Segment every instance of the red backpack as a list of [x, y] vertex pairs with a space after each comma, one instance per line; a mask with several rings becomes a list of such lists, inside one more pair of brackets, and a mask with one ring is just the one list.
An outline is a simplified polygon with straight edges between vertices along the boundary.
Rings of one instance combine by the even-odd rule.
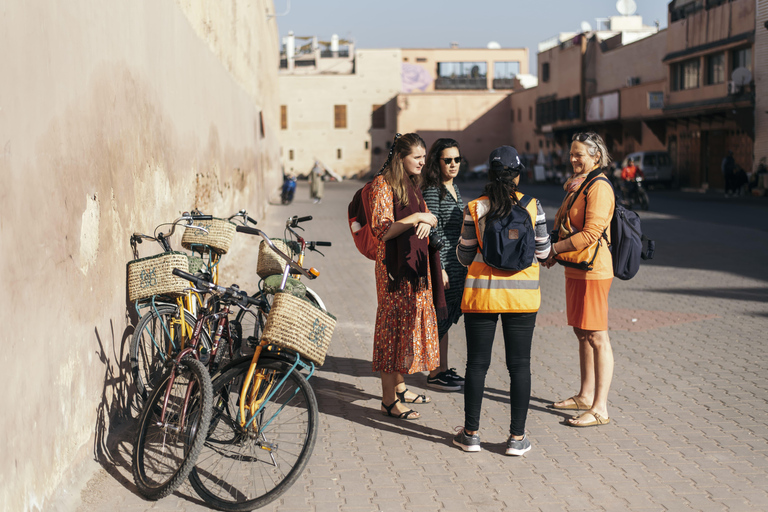
[[348, 219], [351, 232], [358, 251], [369, 259], [375, 260], [378, 240], [373, 234], [370, 227], [371, 210], [370, 205], [370, 191], [372, 184], [372, 179], [355, 193], [348, 207]]
[[371, 212], [370, 203], [370, 190], [372, 186], [372, 182], [378, 175], [382, 174], [391, 161], [396, 142], [402, 135], [398, 132], [394, 137], [387, 159], [380, 170], [372, 179], [356, 192], [348, 207], [348, 220], [353, 239], [359, 252], [371, 260], [375, 260], [377, 248], [379, 241], [373, 234], [370, 227]]

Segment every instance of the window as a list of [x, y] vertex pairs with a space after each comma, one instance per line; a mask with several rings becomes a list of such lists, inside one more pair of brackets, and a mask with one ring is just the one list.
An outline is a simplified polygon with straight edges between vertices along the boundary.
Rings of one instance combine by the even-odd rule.
[[342, 159], [342, 149], [338, 148], [340, 149], [337, 149], [337, 159]]
[[725, 80], [725, 55], [721, 52], [707, 57], [707, 84], [710, 85], [723, 83]]
[[731, 62], [732, 62], [731, 71], [732, 71], [740, 67], [744, 67], [751, 71], [752, 71], [752, 65], [751, 46], [746, 48], [738, 49], [732, 51]]
[[347, 110], [346, 105], [334, 105], [334, 127], [337, 129], [343, 129], [347, 128]]
[[515, 112], [514, 108], [512, 109], [511, 110], [511, 122], [514, 123], [515, 119]]
[[533, 107], [531, 106], [529, 106], [529, 121], [532, 121], [533, 119]]
[[516, 61], [502, 62], [494, 62], [494, 70], [493, 89], [512, 89], [514, 86], [514, 80], [520, 71], [520, 63]]
[[386, 129], [386, 105], [372, 105], [372, 118], [371, 127], [374, 129]]
[[259, 111], [259, 129], [260, 137], [264, 139], [265, 134], [264, 125], [263, 115], [263, 111]]
[[525, 144], [526, 151], [530, 151], [530, 142], [527, 141]]
[[280, 124], [281, 130], [286, 130], [287, 128], [287, 106], [285, 105], [281, 105], [280, 110]]
[[417, 57], [416, 60], [417, 63], [423, 63], [427, 62], [427, 59], [423, 57]]
[[294, 151], [295, 150], [291, 149], [289, 151], [289, 160], [294, 160]]
[[542, 66], [542, 70], [541, 75], [543, 83], [544, 82], [549, 82], [550, 76], [550, 67], [549, 63], [543, 63]]
[[695, 58], [673, 64], [672, 67], [672, 90], [683, 90], [697, 88], [699, 87], [699, 78], [700, 58]]
[[487, 89], [487, 62], [441, 62], [437, 64], [438, 70], [437, 72], [438, 76], [435, 82], [435, 89]]
[[518, 121], [521, 121], [522, 119], [522, 112], [520, 108], [519, 107], [517, 113], [518, 117]]
[[369, 141], [365, 141], [364, 143], [364, 147], [367, 151], [369, 148]]

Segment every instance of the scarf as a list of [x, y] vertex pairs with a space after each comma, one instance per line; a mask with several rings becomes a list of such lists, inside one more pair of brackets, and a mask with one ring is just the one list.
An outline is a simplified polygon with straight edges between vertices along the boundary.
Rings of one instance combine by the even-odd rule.
[[580, 187], [591, 171], [600, 168], [596, 166], [590, 171], [575, 175], [570, 177], [562, 187], [566, 191], [566, 195], [555, 217], [554, 226], [554, 230], [559, 233], [559, 240], [567, 239], [566, 233], [560, 231], [563, 229], [570, 235], [571, 234], [570, 222], [566, 222], [568, 213], [572, 205], [575, 200], [575, 196]]
[[[439, 320], [447, 317], [447, 306], [445, 299], [439, 250], [429, 248], [428, 237], [419, 240], [415, 228], [411, 228], [398, 236], [385, 242], [385, 260], [386, 268], [389, 279], [388, 290], [392, 293], [399, 288], [403, 280], [407, 280], [412, 284], [414, 291], [422, 291], [428, 287], [427, 279], [428, 267], [431, 274], [431, 284], [434, 306]], [[427, 211], [421, 192], [408, 181], [408, 205], [405, 206], [395, 200], [394, 209], [394, 218], [396, 222], [405, 218], [412, 214]]]

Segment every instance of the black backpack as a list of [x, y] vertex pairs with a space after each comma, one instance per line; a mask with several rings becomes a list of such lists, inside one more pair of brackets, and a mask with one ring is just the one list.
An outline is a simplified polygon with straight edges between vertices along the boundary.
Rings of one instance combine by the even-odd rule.
[[[622, 280], [628, 280], [634, 277], [638, 272], [641, 260], [652, 259], [655, 251], [655, 242], [645, 236], [642, 232], [640, 219], [637, 213], [626, 208], [617, 202], [615, 206], [614, 213], [610, 226], [611, 238], [609, 249], [611, 250], [614, 276]], [[600, 180], [607, 181], [613, 190], [611, 182], [606, 178], [601, 176], [592, 180], [584, 189], [584, 195], [595, 181]], [[646, 241], [648, 249], [644, 251], [643, 246]]]
[[535, 242], [534, 229], [531, 217], [526, 208], [532, 199], [530, 196], [524, 195], [505, 218], [487, 221], [483, 235], [482, 253], [485, 263], [494, 268], [506, 271], [519, 271], [531, 266], [534, 260], [535, 252]]

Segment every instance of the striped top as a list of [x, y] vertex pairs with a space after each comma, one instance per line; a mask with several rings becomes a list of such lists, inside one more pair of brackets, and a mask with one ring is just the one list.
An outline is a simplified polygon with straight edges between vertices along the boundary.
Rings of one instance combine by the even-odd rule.
[[[477, 234], [472, 216], [467, 208], [465, 208], [463, 227], [459, 244], [456, 251], [458, 260], [463, 266], [469, 266], [474, 260], [478, 252], [478, 243]], [[536, 199], [536, 205], [537, 213], [534, 233], [535, 239], [535, 258], [540, 261], [545, 261], [549, 254], [551, 246], [549, 234], [547, 230], [546, 219], [543, 209], [538, 199]], [[478, 207], [478, 212], [481, 222], [484, 216], [488, 213], [487, 206], [488, 202], [482, 202]], [[485, 224], [481, 224], [481, 231]]]

